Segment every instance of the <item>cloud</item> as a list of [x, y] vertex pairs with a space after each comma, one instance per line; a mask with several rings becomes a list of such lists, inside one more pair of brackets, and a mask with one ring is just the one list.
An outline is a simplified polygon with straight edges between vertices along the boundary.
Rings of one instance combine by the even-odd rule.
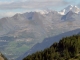
[[0, 12], [0, 18], [5, 17], [11, 17], [18, 13], [21, 14], [25, 13], [26, 12], [31, 12], [29, 10], [26, 10], [22, 11], [6, 11]]
[[16, 14], [16, 12], [3, 12], [1, 13], [0, 14], [0, 18], [5, 17], [10, 17]]
[[0, 18], [5, 17], [11, 17], [18, 13], [22, 14], [23, 13], [27, 11], [21, 12], [12, 12], [14, 11], [8, 12], [10, 11], [7, 12], [3, 11], [5, 12], [0, 12]]
[[13, 2], [1, 2], [0, 5], [0, 9], [41, 9], [53, 7], [59, 7], [63, 5], [68, 4], [66, 1], [62, 0], [19, 0], [15, 1], [11, 0]]

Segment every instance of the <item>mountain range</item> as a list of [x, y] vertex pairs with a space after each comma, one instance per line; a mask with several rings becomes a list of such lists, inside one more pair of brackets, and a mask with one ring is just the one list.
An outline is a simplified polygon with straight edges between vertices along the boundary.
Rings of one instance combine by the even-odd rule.
[[59, 12], [50, 10], [48, 12], [47, 10], [41, 11], [28, 12], [21, 14], [19, 14], [19, 13], [11, 17], [5, 17], [0, 19], [0, 50], [9, 60], [13, 59], [14, 60], [18, 57], [22, 55], [27, 51], [32, 48], [35, 44], [40, 43], [46, 38], [52, 37], [60, 34], [66, 32], [71, 31], [77, 29], [79, 29], [80, 27], [79, 18], [80, 20], [80, 8], [79, 8], [76, 6], [69, 5], [69, 6], [60, 11]]

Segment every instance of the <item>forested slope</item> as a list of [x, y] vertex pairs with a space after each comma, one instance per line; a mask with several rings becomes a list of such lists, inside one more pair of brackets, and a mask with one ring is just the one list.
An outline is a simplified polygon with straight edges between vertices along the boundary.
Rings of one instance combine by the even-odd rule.
[[80, 35], [73, 35], [73, 36], [62, 38], [59, 42], [55, 43], [48, 48], [47, 47], [44, 51], [40, 51], [35, 53], [31, 55], [29, 55], [22, 60], [76, 60], [74, 59], [79, 60], [80, 60]]

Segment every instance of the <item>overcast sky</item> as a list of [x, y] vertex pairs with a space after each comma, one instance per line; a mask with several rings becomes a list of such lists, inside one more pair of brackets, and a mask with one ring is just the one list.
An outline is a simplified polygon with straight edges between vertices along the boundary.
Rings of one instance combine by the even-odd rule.
[[69, 5], [77, 5], [79, 8], [80, 4], [80, 0], [0, 0], [0, 18], [3, 17], [7, 16], [11, 16], [17, 13], [23, 13], [28, 11], [41, 10], [46, 10], [47, 9], [60, 11], [61, 10], [65, 7]]

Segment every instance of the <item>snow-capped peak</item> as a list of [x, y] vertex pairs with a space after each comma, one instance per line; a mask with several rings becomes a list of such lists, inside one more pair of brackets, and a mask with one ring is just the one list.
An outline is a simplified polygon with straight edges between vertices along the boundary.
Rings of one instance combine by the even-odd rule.
[[62, 15], [63, 15], [67, 14], [70, 10], [71, 11], [78, 14], [80, 12], [80, 8], [76, 7], [78, 6], [69, 5], [69, 6], [65, 8], [59, 12], [58, 13]]

